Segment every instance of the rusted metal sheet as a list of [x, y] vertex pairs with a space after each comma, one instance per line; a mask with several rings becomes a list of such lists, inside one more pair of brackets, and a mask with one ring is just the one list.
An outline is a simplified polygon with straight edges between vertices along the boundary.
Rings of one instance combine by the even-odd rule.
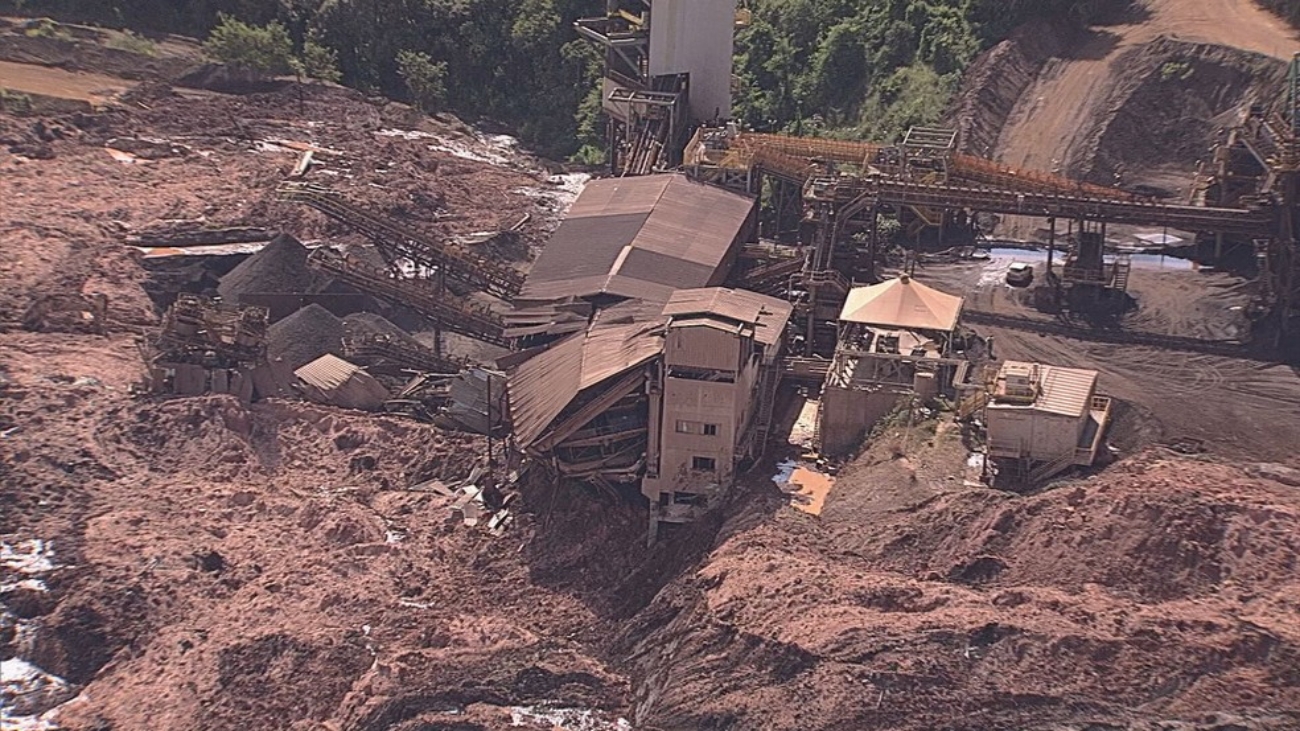
[[528, 445], [537, 439], [549, 424], [580, 391], [585, 333], [578, 333], [558, 342], [545, 351], [519, 366], [510, 379], [508, 385], [511, 416], [515, 438], [520, 445]]
[[678, 287], [699, 287], [721, 281], [753, 224], [756, 200], [692, 180], [678, 173], [592, 181], [586, 186], [534, 266], [518, 299], [532, 302], [603, 294], [663, 301]]
[[510, 409], [515, 437], [519, 443], [526, 446], [532, 444], [561, 412], [584, 390], [645, 363], [659, 354], [664, 346], [659, 323], [638, 323], [596, 326], [586, 332], [573, 335], [559, 342], [518, 367], [509, 380]]
[[589, 182], [569, 209], [566, 218], [601, 217], [631, 214], [648, 214], [653, 210], [674, 176], [668, 175], [649, 175], [621, 178], [608, 178]]
[[388, 391], [380, 383], [358, 366], [331, 354], [326, 354], [294, 371], [307, 396], [313, 400], [346, 408], [371, 411], [378, 409], [388, 397]]
[[676, 290], [663, 309], [663, 315], [681, 321], [692, 315], [713, 315], [727, 320], [754, 326], [753, 338], [768, 346], [778, 342], [792, 311], [792, 306], [789, 302], [750, 291], [716, 287]]

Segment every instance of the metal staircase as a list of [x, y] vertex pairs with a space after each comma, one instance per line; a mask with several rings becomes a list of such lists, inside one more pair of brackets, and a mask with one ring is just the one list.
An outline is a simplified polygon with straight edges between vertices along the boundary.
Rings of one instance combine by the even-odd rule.
[[777, 398], [777, 390], [781, 377], [781, 369], [778, 365], [774, 364], [763, 371], [759, 386], [759, 406], [754, 443], [757, 447], [756, 457], [764, 453]]
[[800, 272], [806, 264], [802, 256], [764, 264], [753, 268], [745, 272], [738, 277], [737, 286], [753, 291], [778, 296], [784, 296], [792, 276]]
[[1026, 477], [1026, 483], [1031, 487], [1037, 487], [1064, 471], [1073, 465], [1076, 457], [1076, 450], [1072, 448], [1067, 451], [1035, 467], [1029, 471]]
[[1114, 264], [1114, 276], [1112, 284], [1112, 288], [1120, 291], [1126, 291], [1132, 267], [1132, 262], [1130, 257], [1126, 255], [1118, 258]]
[[326, 272], [336, 278], [361, 290], [403, 306], [413, 309], [446, 329], [474, 339], [508, 348], [511, 342], [504, 334], [504, 325], [499, 315], [486, 307], [469, 303], [435, 291], [428, 281], [415, 279], [397, 279], [380, 270], [350, 259], [332, 250], [323, 248], [313, 251], [308, 258], [308, 266]]
[[281, 200], [304, 203], [334, 219], [354, 228], [373, 240], [381, 253], [390, 264], [405, 259], [425, 268], [443, 271], [448, 277], [507, 301], [520, 291], [525, 276], [505, 264], [497, 262], [449, 242], [435, 242], [424, 234], [397, 223], [370, 207], [350, 201], [329, 189], [305, 183], [288, 183], [277, 189]]

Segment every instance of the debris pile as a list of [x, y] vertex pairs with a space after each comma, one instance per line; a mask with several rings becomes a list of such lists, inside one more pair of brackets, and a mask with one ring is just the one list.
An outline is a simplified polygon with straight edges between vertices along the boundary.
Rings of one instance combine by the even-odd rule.
[[196, 295], [182, 294], [165, 314], [160, 326], [148, 342], [146, 349], [148, 368], [146, 390], [151, 393], [191, 396], [209, 393], [229, 393], [248, 404], [256, 393], [272, 395], [282, 391], [284, 378], [275, 378], [272, 367], [267, 362], [267, 311], [263, 308], [225, 305]]
[[378, 335], [384, 335], [402, 344], [418, 348], [419, 343], [407, 332], [381, 315], [371, 312], [361, 312], [347, 315], [342, 320], [345, 333], [349, 336]]
[[293, 236], [281, 233], [263, 248], [242, 262], [222, 278], [217, 291], [224, 300], [236, 303], [244, 296], [262, 294], [302, 294], [318, 292], [327, 287], [330, 281], [306, 266], [309, 251]]
[[267, 353], [271, 360], [280, 360], [295, 370], [324, 355], [342, 353], [342, 341], [345, 334], [344, 322], [319, 304], [311, 304], [297, 311], [280, 321], [270, 326], [267, 335]]

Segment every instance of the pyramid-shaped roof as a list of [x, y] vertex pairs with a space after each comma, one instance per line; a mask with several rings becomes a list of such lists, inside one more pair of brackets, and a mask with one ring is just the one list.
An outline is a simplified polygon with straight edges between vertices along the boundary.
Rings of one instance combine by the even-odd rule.
[[918, 282], [906, 274], [875, 285], [855, 288], [850, 291], [840, 315], [840, 321], [906, 329], [950, 331], [955, 328], [963, 303], [963, 298], [944, 293]]

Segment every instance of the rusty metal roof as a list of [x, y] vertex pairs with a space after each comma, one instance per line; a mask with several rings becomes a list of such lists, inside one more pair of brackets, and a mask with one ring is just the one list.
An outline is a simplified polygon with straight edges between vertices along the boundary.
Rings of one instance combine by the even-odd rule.
[[906, 275], [874, 285], [855, 288], [850, 291], [840, 315], [840, 321], [911, 329], [950, 331], [955, 328], [964, 301], [961, 297], [950, 295], [925, 285]]
[[786, 301], [750, 291], [717, 287], [678, 290], [672, 294], [663, 311], [663, 315], [672, 318], [673, 323], [694, 322], [700, 325], [692, 315], [709, 315], [740, 323], [754, 326], [754, 339], [766, 345], [771, 345], [778, 342], [792, 311], [792, 305]]
[[619, 178], [612, 178], [593, 180], [587, 183], [566, 214], [566, 219], [572, 219], [596, 216], [600, 217], [630, 214], [648, 214], [654, 209], [673, 176], [669, 175], [650, 175]]
[[657, 322], [639, 322], [624, 324], [596, 325], [585, 332], [572, 335], [520, 365], [509, 379], [509, 394], [514, 436], [525, 447], [536, 441], [554, 420], [582, 391], [643, 364], [658, 355], [663, 349], [662, 326]]
[[601, 309], [594, 316], [593, 323], [601, 325], [612, 324], [623, 324], [637, 322], [664, 321], [662, 313], [663, 307], [662, 303], [638, 299], [629, 299]]
[[[1039, 393], [1032, 404], [1012, 404], [993, 402], [988, 407], [1006, 409], [1029, 409], [1079, 418], [1090, 408], [1090, 402], [1098, 377], [1098, 371], [1041, 364], [1037, 364]], [[1001, 366], [1001, 374], [1017, 370], [1033, 371], [1035, 364], [1008, 360]]]
[[307, 396], [311, 399], [343, 407], [364, 410], [376, 410], [388, 396], [387, 389], [362, 368], [350, 362], [331, 354], [326, 354], [294, 371], [295, 376], [302, 382]]
[[362, 371], [360, 367], [350, 362], [331, 354], [325, 354], [294, 371], [295, 376], [308, 385], [327, 391], [336, 389], [344, 384], [355, 374]]
[[756, 200], [688, 179], [685, 175], [675, 173], [589, 181], [545, 247], [517, 299], [523, 301], [539, 301], [606, 294], [665, 302], [675, 288], [704, 286], [725, 279], [724, 263], [755, 209]]

